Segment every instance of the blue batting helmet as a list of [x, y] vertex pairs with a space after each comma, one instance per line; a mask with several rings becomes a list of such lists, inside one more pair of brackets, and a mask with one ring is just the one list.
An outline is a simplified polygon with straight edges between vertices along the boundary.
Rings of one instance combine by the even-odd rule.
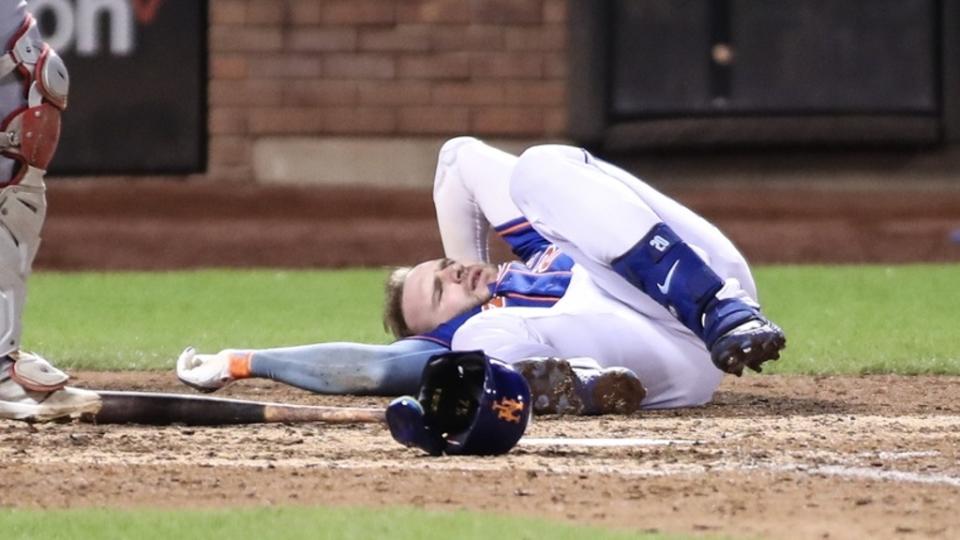
[[419, 447], [434, 455], [442, 453], [453, 454], [491, 455], [506, 453], [519, 441], [528, 423], [531, 412], [530, 391], [525, 379], [507, 364], [487, 356], [481, 351], [455, 351], [433, 356], [424, 368], [418, 400], [408, 397], [397, 398], [387, 409], [387, 422], [395, 439], [406, 445]]

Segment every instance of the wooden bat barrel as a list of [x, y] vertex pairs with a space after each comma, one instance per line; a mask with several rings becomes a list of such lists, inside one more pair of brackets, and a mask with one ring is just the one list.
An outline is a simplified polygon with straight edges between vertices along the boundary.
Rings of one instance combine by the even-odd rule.
[[263, 423], [291, 423], [314, 422], [342, 424], [359, 423], [384, 423], [384, 409], [296, 405], [178, 394], [124, 391], [97, 391], [102, 400], [102, 406], [97, 413], [82, 415], [81, 421], [99, 424], [189, 425], [194, 426], [206, 426]]

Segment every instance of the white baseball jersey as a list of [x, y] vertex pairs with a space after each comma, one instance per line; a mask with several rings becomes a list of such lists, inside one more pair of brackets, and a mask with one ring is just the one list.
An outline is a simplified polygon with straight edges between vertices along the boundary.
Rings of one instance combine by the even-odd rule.
[[492, 225], [523, 263], [503, 264], [497, 282], [491, 286], [492, 302], [454, 319], [432, 332], [414, 339], [429, 339], [458, 350], [478, 349], [509, 362], [536, 356], [592, 357], [605, 367], [623, 366], [635, 371], [649, 391], [643, 405], [648, 408], [698, 405], [710, 400], [723, 375], [715, 368], [701, 340], [665, 309], [610, 269], [609, 261], [627, 251], [657, 223], [665, 222], [706, 260], [721, 278], [738, 280], [745, 296], [756, 297], [755, 285], [744, 257], [720, 231], [701, 217], [625, 171], [596, 159], [582, 149], [557, 145], [533, 147], [518, 158], [466, 136], [448, 141], [441, 150], [433, 194], [446, 256], [464, 262], [487, 261], [487, 233]]

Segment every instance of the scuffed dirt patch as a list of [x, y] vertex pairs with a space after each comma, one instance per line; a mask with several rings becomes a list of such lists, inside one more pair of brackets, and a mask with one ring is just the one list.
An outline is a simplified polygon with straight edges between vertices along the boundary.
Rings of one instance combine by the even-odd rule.
[[[376, 505], [400, 504], [435, 509], [461, 508], [554, 518], [621, 528], [772, 538], [836, 538], [959, 537], [960, 525], [955, 510], [960, 501], [960, 404], [960, 379], [949, 377], [833, 377], [757, 376], [726, 380], [713, 405], [680, 411], [645, 412], [629, 417], [570, 418], [538, 417], [526, 435], [533, 441], [497, 458], [450, 457], [431, 458], [396, 444], [380, 426], [266, 425], [218, 428], [69, 425], [28, 426], [12, 422], [0, 423], [0, 505], [29, 507], [152, 506], [179, 508], [285, 504]], [[350, 406], [384, 406], [387, 398], [317, 396], [268, 382], [244, 381], [226, 389], [221, 395], [273, 401]], [[77, 385], [95, 388], [190, 392], [169, 374], [78, 373]], [[634, 438], [632, 446], [574, 446], [541, 439]]]

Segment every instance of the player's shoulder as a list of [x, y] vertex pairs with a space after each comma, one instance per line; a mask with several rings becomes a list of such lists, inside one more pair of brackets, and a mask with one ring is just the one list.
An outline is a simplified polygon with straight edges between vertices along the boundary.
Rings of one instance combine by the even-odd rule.
[[472, 317], [457, 330], [452, 339], [452, 349], [457, 350], [466, 350], [481, 349], [496, 357], [507, 358], [508, 352], [518, 344], [536, 342], [540, 340], [532, 330], [533, 326], [529, 322], [534, 318], [550, 316], [551, 309], [527, 307], [506, 307], [485, 311]]
[[501, 307], [503, 308], [488, 309], [474, 315], [465, 321], [454, 333], [454, 340], [474, 333], [485, 333], [489, 331], [499, 331], [510, 330], [518, 325], [522, 325], [524, 320], [548, 315], [548, 310], [537, 307]]

